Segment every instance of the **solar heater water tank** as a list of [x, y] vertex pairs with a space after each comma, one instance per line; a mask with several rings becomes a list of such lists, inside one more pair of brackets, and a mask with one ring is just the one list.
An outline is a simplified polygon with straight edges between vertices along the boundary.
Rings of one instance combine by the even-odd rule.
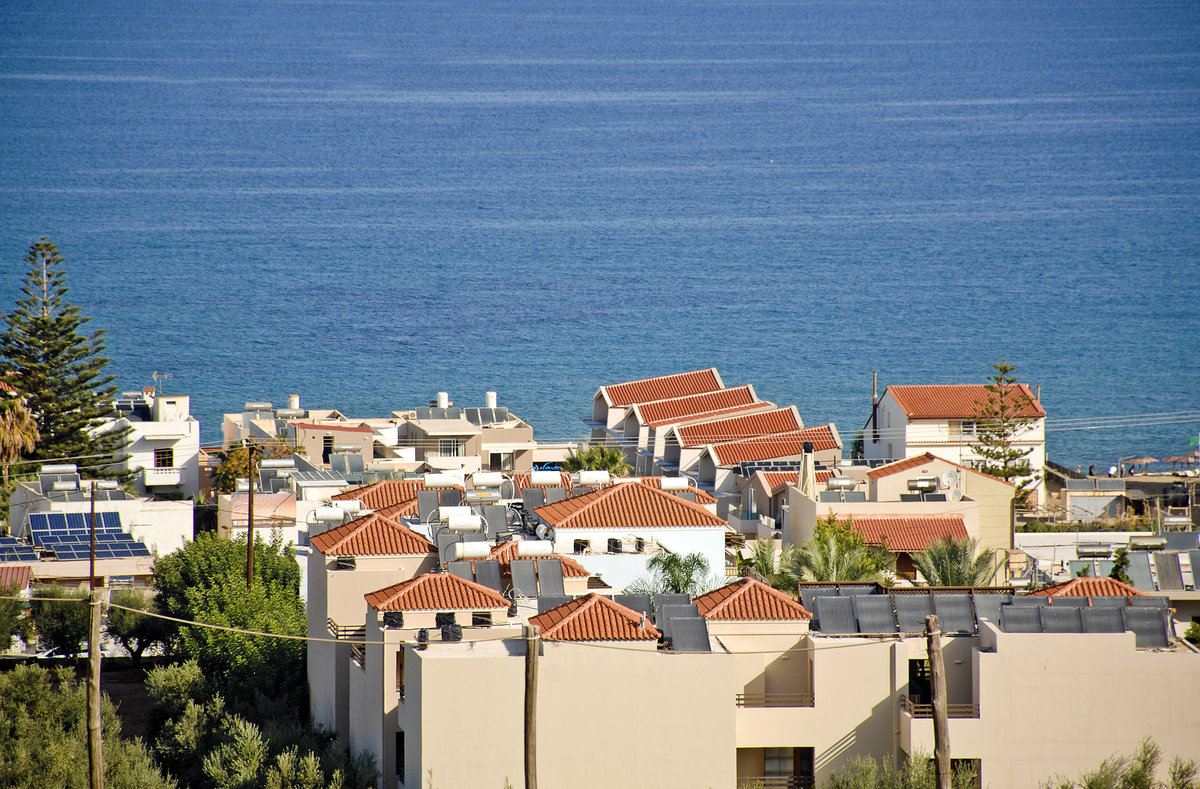
[[826, 483], [826, 491], [851, 491], [856, 488], [857, 482], [854, 478], [845, 476], [836, 476], [828, 479]]
[[518, 542], [517, 547], [517, 555], [523, 558], [540, 557], [550, 557], [553, 552], [553, 542], [546, 540], [523, 540]]
[[52, 484], [51, 490], [59, 492], [68, 491], [74, 491], [78, 489], [79, 485], [77, 481], [72, 480], [70, 481], [57, 481]]
[[273, 410], [273, 406], [271, 402], [263, 401], [257, 402], [246, 402], [244, 406], [244, 411], [248, 412], [269, 411]]
[[259, 466], [262, 469], [294, 469], [296, 466], [294, 459], [264, 459], [260, 461]]
[[318, 521], [325, 522], [335, 522], [340, 523], [344, 520], [345, 511], [340, 507], [332, 506], [320, 507], [315, 510], [313, 514], [313, 518]]
[[466, 542], [457, 542], [450, 546], [449, 554], [451, 561], [466, 560], [485, 559], [490, 553], [491, 547], [486, 541], [470, 541]]
[[609, 472], [601, 470], [582, 470], [572, 475], [572, 479], [575, 484], [585, 486], [598, 486], [608, 484], [610, 480], [610, 476]]
[[504, 475], [499, 472], [486, 472], [480, 471], [472, 474], [471, 480], [474, 487], [479, 488], [500, 488], [504, 481]]
[[531, 471], [529, 474], [529, 485], [536, 487], [558, 486], [562, 483], [562, 477], [559, 471]]
[[438, 392], [436, 398], [438, 408], [445, 409], [449, 407], [449, 400], [447, 392]]
[[453, 518], [472, 514], [472, 509], [468, 506], [448, 506], [441, 506], [438, 510], [438, 518], [443, 523], [448, 523]]
[[684, 491], [690, 489], [690, 480], [685, 477], [663, 477], [660, 486], [663, 491], [673, 492]]
[[482, 518], [476, 514], [470, 513], [468, 514], [454, 514], [444, 521], [448, 529], [452, 531], [480, 531], [483, 526]]
[[54, 464], [50, 465], [44, 465], [40, 467], [39, 473], [48, 475], [55, 474], [72, 474], [77, 473], [77, 466], [73, 464]]
[[275, 416], [280, 419], [303, 418], [307, 413], [302, 409], [280, 408], [275, 411]]
[[939, 486], [939, 479], [935, 476], [920, 476], [909, 480], [907, 484], [908, 490], [916, 492], [927, 493], [932, 492], [937, 490]]
[[485, 407], [491, 409], [497, 408], [497, 393], [494, 391], [489, 391], [485, 393]]
[[427, 473], [423, 475], [423, 483], [426, 489], [439, 489], [452, 488], [458, 485], [458, 480], [454, 477], [447, 474]]

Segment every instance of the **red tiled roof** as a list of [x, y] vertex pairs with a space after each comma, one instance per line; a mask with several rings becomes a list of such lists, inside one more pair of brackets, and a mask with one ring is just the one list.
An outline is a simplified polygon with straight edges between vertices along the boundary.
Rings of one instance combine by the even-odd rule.
[[[339, 501], [360, 500], [363, 506], [373, 509], [380, 509], [416, 500], [418, 491], [425, 490], [424, 482], [420, 479], [408, 480], [384, 480], [362, 487], [340, 493], [332, 497], [333, 500]], [[455, 485], [455, 489], [462, 490], [461, 486]]]
[[694, 599], [701, 615], [709, 619], [742, 621], [747, 620], [789, 620], [812, 619], [812, 614], [787, 594], [752, 578], [743, 578], [725, 586]]
[[644, 527], [697, 526], [726, 526], [725, 522], [700, 505], [649, 485], [626, 482], [607, 486], [586, 494], [572, 497], [536, 508], [535, 512], [554, 528], [580, 528], [625, 529]]
[[[770, 492], [774, 493], [782, 486], [786, 484], [798, 484], [799, 470], [787, 471], [759, 471], [755, 473], [762, 474]], [[824, 484], [834, 475], [833, 471], [826, 469], [817, 469], [815, 473], [817, 484]]]
[[832, 426], [827, 424], [774, 435], [749, 438], [712, 445], [712, 450], [719, 466], [727, 466], [746, 461], [764, 460], [773, 458], [799, 456], [803, 450], [803, 442], [812, 441], [814, 452], [840, 448], [842, 445]]
[[[717, 504], [717, 499], [707, 492], [690, 484], [687, 490], [694, 494], [696, 498], [696, 503], [704, 505]], [[659, 476], [631, 477], [630, 481], [638, 482], [649, 485], [661, 490], [662, 481], [663, 477]]]
[[436, 553], [436, 548], [429, 540], [397, 522], [374, 513], [349, 522], [311, 537], [311, 545], [323, 554], [329, 556], [417, 555]]
[[295, 428], [300, 429], [350, 432], [360, 432], [371, 433], [375, 432], [369, 427], [363, 426], [353, 426], [337, 424], [322, 424], [297, 422], [292, 424]]
[[676, 419], [669, 419], [651, 423], [646, 426], [657, 429], [674, 425], [682, 425], [708, 421], [723, 417], [760, 412], [775, 407], [773, 403], [759, 400], [759, 402], [699, 413]]
[[862, 534], [866, 543], [874, 545], [884, 544], [889, 551], [898, 552], [923, 551], [931, 544], [946, 537], [952, 537], [957, 540], [967, 540], [968, 536], [962, 516], [958, 514], [923, 514], [919, 515], [887, 514], [854, 514], [838, 520], [843, 521], [849, 518], [858, 532]]
[[694, 447], [707, 444], [771, 434], [779, 434], [802, 429], [803, 425], [793, 406], [787, 406], [765, 411], [690, 424], [678, 427], [674, 431], [681, 446]]
[[1034, 596], [1057, 597], [1109, 597], [1150, 596], [1143, 592], [1114, 578], [1104, 577], [1077, 577], [1066, 582], [1046, 587], [1029, 593]]
[[723, 385], [715, 367], [694, 371], [650, 378], [604, 386], [599, 390], [611, 407], [627, 406], [637, 403], [668, 399], [723, 389]]
[[9, 392], [15, 392], [16, 390], [4, 380], [0, 379], [0, 391]]
[[[911, 419], [973, 419], [978, 413], [980, 406], [988, 401], [989, 393], [985, 385], [979, 384], [959, 385], [922, 385], [888, 386], [884, 393], [891, 392], [894, 400]], [[1041, 418], [1047, 415], [1027, 384], [1014, 384], [1010, 396], [1015, 402], [1024, 403], [1014, 415], [1025, 418]]]
[[961, 470], [1001, 482], [1012, 487], [1016, 486], [1004, 480], [936, 456], [931, 453], [926, 453], [890, 463], [868, 471], [867, 476], [875, 480], [920, 467], [934, 461], [941, 461]]
[[31, 576], [31, 565], [0, 565], [0, 590], [8, 590], [18, 592], [23, 591], [29, 588]]
[[466, 580], [445, 572], [423, 574], [410, 580], [364, 595], [368, 604], [380, 611], [435, 611], [507, 609], [510, 605], [508, 600], [493, 590], [475, 582]]
[[529, 619], [530, 623], [538, 626], [545, 640], [576, 641], [657, 640], [661, 634], [644, 615], [601, 595], [591, 593], [558, 606]]
[[401, 503], [379, 508], [374, 510], [376, 514], [398, 521], [403, 518], [417, 516], [419, 512], [417, 501], [415, 498]]
[[[494, 547], [487, 559], [497, 560], [502, 574], [510, 574], [510, 561], [520, 558], [518, 554], [519, 540], [511, 540]], [[590, 577], [591, 573], [573, 559], [553, 552], [549, 558], [557, 559], [561, 562], [563, 578], [583, 578]]]
[[751, 386], [742, 386], [663, 400], [637, 404], [633, 406], [643, 424], [652, 425], [667, 423], [702, 414], [759, 404]]

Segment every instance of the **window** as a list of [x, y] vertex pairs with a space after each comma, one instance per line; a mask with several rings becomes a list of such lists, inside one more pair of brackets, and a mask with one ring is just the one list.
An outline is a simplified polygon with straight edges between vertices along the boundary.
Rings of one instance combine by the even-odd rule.
[[573, 553], [577, 555], [587, 553], [590, 549], [590, 541], [585, 539], [575, 539], [573, 543]]
[[[405, 653], [403, 647], [397, 651], [396, 658], [396, 679], [398, 695], [402, 701], [405, 697]], [[400, 757], [398, 754], [398, 761]]]
[[636, 552], [640, 554], [645, 552], [646, 543], [644, 538], [638, 537], [635, 540], [635, 548]]
[[459, 457], [463, 456], [463, 443], [457, 439], [447, 439], [443, 438], [438, 440], [438, 454], [442, 456], [453, 457]]
[[338, 556], [335, 561], [335, 570], [354, 570], [356, 567], [356, 557], [352, 556]]
[[505, 453], [493, 452], [489, 454], [489, 468], [493, 471], [513, 471], [513, 452]]
[[397, 730], [395, 737], [395, 749], [396, 775], [400, 782], [404, 782], [405, 778], [405, 734], [403, 730]]
[[472, 613], [472, 626], [480, 627], [483, 626], [491, 626], [492, 622], [492, 613], [489, 611], [477, 611]]
[[608, 553], [622, 553], [622, 547], [621, 540], [617, 538], [608, 538], [607, 543], [607, 549]]
[[764, 776], [769, 778], [778, 777], [793, 777], [795, 773], [794, 753], [793, 748], [764, 748]]
[[444, 627], [448, 625], [452, 625], [456, 623], [455, 614], [454, 612], [438, 612], [435, 617], [435, 627], [440, 628]]
[[976, 435], [977, 431], [977, 423], [974, 421], [951, 421], [949, 424], [949, 432], [951, 436], [964, 436], [971, 437]]
[[383, 614], [383, 625], [385, 629], [400, 629], [404, 627], [403, 611], [385, 611]]
[[932, 685], [929, 660], [925, 659], [909, 659], [909, 697], [915, 704], [932, 704]]
[[173, 448], [162, 448], [154, 450], [154, 468], [174, 468], [174, 452]]
[[333, 452], [334, 440], [333, 435], [327, 434], [323, 437], [322, 450], [322, 462], [328, 464], [330, 456]]

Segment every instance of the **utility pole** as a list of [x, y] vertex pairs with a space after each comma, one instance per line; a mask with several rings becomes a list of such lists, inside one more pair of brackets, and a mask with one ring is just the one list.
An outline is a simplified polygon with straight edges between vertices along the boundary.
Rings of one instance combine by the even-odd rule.
[[525, 667], [524, 729], [524, 753], [525, 789], [537, 789], [536, 759], [537, 755], [536, 740], [537, 672], [537, 665], [540, 646], [540, 640], [537, 625], [526, 624], [525, 629], [526, 650]]
[[949, 741], [945, 670], [940, 641], [940, 634], [937, 615], [927, 615], [926, 620], [926, 634], [931, 673], [934, 746], [934, 755], [938, 789], [951, 789], [950, 745]]
[[96, 481], [92, 480], [91, 488], [89, 583], [89, 655], [87, 692], [88, 714], [87, 723], [88, 733], [89, 776], [91, 789], [103, 789], [103, 772], [101, 700], [100, 678], [101, 670], [100, 627], [101, 591], [97, 589], [95, 566], [95, 511]]
[[247, 457], [248, 507], [247, 542], [246, 584], [247, 590], [252, 589], [254, 557], [254, 517], [255, 449], [252, 443], [248, 439], [246, 443]]

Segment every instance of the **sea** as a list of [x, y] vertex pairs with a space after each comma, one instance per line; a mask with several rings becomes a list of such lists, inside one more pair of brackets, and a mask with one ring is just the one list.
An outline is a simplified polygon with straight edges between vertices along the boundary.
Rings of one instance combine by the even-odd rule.
[[221, 414], [262, 399], [371, 417], [424, 404], [444, 390], [460, 406], [482, 405], [489, 390], [547, 441], [579, 438], [599, 385], [715, 365], [728, 385], [751, 383], [763, 399], [796, 404], [807, 425], [834, 421], [848, 445], [870, 413], [873, 371], [886, 384], [982, 382], [1002, 358], [1042, 394], [1050, 459], [1069, 466], [1184, 453], [1200, 426], [1200, 6], [1193, 0], [801, 0], [673, 1], [447, 0], [6, 0], [0, 7], [0, 311], [18, 299], [26, 247], [47, 235], [66, 255], [71, 299], [106, 335], [109, 370], [125, 390], [156, 384], [168, 394], [189, 394], [206, 441], [219, 442]]

